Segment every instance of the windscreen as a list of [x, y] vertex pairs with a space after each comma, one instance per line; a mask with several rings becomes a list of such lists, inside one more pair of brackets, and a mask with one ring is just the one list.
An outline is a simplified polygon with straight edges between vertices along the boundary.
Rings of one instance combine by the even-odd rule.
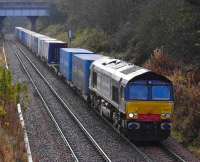
[[165, 101], [172, 100], [173, 98], [172, 90], [172, 86], [169, 84], [144, 84], [133, 83], [129, 85], [127, 91], [127, 99], [130, 100], [149, 100], [147, 101], [156, 100]]
[[152, 100], [170, 100], [171, 96], [170, 93], [170, 88], [171, 90], [170, 86], [164, 85], [166, 86], [152, 86]]
[[129, 87], [129, 94], [128, 92], [129, 99], [142, 100], [147, 100], [148, 98], [148, 87], [145, 85], [133, 85]]

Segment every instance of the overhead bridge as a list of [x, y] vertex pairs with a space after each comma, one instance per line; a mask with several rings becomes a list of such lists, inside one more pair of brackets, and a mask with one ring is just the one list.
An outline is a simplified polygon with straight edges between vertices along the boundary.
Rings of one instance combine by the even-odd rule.
[[49, 16], [49, 6], [47, 2], [34, 2], [20, 1], [12, 2], [6, 1], [4, 2], [0, 2], [0, 24], [2, 27], [2, 21], [3, 21], [5, 17], [20, 17], [18, 16], [24, 17], [28, 17], [31, 22], [32, 26], [32, 30], [35, 30], [36, 25], [36, 21], [38, 17], [45, 16]]

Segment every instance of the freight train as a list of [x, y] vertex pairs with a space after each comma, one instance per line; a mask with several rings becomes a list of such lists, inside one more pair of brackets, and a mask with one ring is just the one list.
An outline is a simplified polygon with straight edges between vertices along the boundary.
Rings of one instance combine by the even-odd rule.
[[36, 33], [20, 27], [15, 27], [15, 33], [16, 37], [20, 42], [31, 50], [38, 57], [49, 65], [58, 67], [59, 74], [63, 76], [67, 82], [69, 84], [79, 91], [82, 97], [89, 103], [91, 108], [96, 110], [99, 114], [111, 122], [118, 130], [126, 135], [130, 139], [137, 141], [161, 141], [167, 139], [170, 135], [174, 103], [174, 99], [173, 86], [171, 81], [165, 77], [157, 74], [147, 69], [128, 63], [124, 61], [100, 55], [88, 50], [77, 48], [67, 48], [67, 43], [49, 37], [41, 34]]

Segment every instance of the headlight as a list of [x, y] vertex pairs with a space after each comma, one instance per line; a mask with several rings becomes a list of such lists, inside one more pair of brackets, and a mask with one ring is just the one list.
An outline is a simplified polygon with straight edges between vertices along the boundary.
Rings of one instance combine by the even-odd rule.
[[134, 114], [133, 116], [133, 113], [129, 113], [129, 117], [132, 118], [133, 118]]
[[161, 114], [161, 116], [162, 119], [167, 119], [171, 118], [171, 114], [169, 113], [165, 113]]
[[129, 118], [137, 119], [138, 117], [138, 113], [130, 113], [128, 114]]

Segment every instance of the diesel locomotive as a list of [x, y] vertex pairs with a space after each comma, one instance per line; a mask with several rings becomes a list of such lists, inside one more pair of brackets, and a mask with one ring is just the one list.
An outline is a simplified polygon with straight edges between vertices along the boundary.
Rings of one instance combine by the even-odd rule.
[[136, 140], [160, 141], [166, 139], [170, 135], [172, 116], [174, 104], [173, 89], [171, 81], [165, 77], [143, 68], [125, 62], [120, 60], [109, 58], [104, 58], [94, 62], [91, 66], [90, 83], [90, 91], [91, 107], [98, 110], [100, 114], [108, 118], [117, 128], [125, 133], [131, 139]]

